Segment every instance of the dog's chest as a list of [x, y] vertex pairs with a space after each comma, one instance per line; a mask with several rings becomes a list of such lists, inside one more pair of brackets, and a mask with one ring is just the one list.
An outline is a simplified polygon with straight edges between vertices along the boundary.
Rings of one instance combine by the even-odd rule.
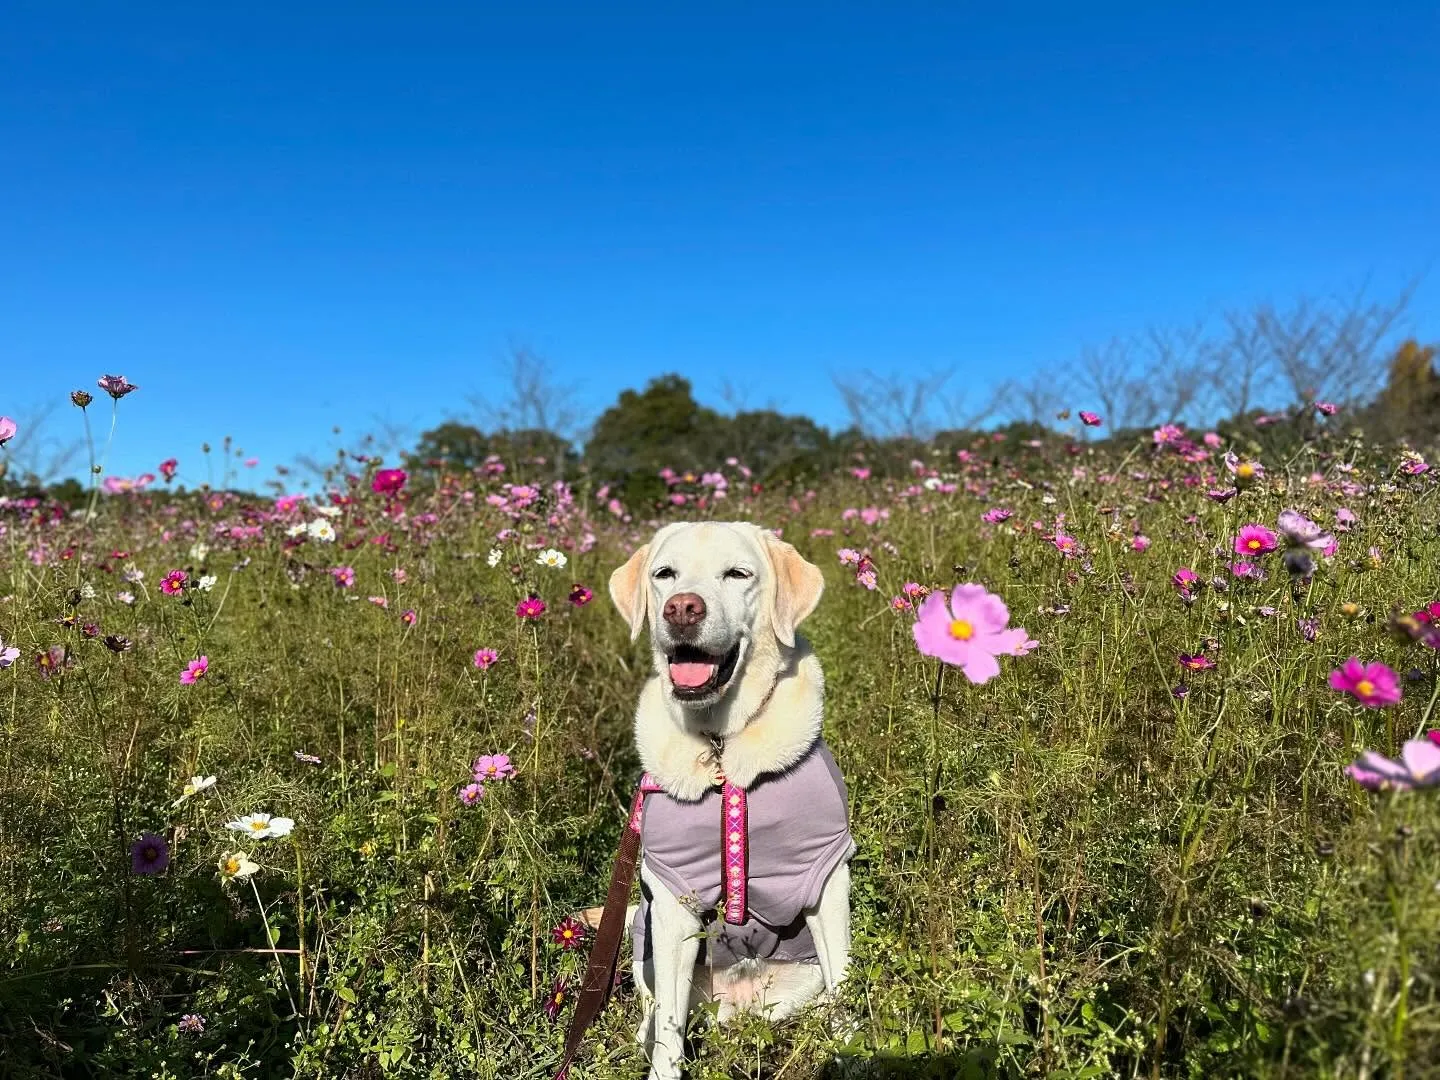
[[[813, 906], [831, 869], [854, 851], [848, 827], [845, 783], [828, 748], [820, 741], [801, 762], [784, 772], [761, 777], [745, 794], [745, 915], [776, 929], [792, 925], [806, 907]], [[679, 899], [701, 911], [717, 907], [725, 894], [726, 850], [734, 848], [734, 826], [724, 794], [716, 788], [696, 802], [681, 802], [659, 791], [644, 798], [641, 843], [647, 863]]]

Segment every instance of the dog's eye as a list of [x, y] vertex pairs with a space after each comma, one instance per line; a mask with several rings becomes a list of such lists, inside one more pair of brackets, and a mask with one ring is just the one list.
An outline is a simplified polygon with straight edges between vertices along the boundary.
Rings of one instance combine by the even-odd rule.
[[671, 568], [667, 566], [658, 569], [653, 572], [652, 577], [658, 580], [670, 579], [675, 577], [675, 571]]
[[743, 580], [751, 578], [753, 575], [749, 570], [738, 567], [727, 569], [723, 576], [727, 579], [732, 579]]

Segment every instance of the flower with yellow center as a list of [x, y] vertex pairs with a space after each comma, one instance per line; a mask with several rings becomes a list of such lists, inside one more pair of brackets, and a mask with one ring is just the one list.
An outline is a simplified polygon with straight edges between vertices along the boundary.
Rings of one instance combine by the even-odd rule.
[[1361, 698], [1367, 698], [1373, 696], [1375, 692], [1375, 687], [1374, 683], [1367, 679], [1362, 679], [1355, 684], [1355, 691], [1357, 696]]
[[262, 839], [284, 837], [292, 831], [295, 823], [292, 818], [274, 817], [266, 813], [256, 813], [228, 822], [226, 827], [239, 832], [245, 833], [256, 839]]
[[1238, 478], [1248, 480], [1254, 478], [1256, 470], [1254, 464], [1247, 461], [1238, 465], [1235, 470], [1235, 474]]
[[247, 877], [259, 870], [259, 866], [250, 859], [247, 853], [241, 851], [224, 853], [217, 864], [220, 876], [224, 880]]
[[969, 621], [962, 619], [954, 619], [949, 625], [949, 632], [951, 637], [957, 640], [966, 641], [970, 640], [974, 635], [974, 630], [973, 626]]

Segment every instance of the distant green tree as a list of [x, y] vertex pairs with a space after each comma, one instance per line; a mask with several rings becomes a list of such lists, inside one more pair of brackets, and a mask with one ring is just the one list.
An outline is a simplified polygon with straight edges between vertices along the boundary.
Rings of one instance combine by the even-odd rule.
[[405, 465], [419, 480], [432, 479], [443, 472], [468, 472], [480, 466], [492, 455], [496, 455], [518, 476], [546, 478], [571, 478], [578, 469], [581, 458], [568, 439], [549, 431], [533, 429], [487, 433], [472, 425], [456, 421], [449, 421], [423, 433], [417, 445], [405, 458]]
[[1413, 338], [1401, 343], [1390, 362], [1387, 383], [1369, 414], [1370, 426], [1385, 436], [1427, 442], [1440, 436], [1440, 373], [1436, 369], [1437, 347], [1422, 346]]
[[724, 458], [729, 427], [724, 416], [694, 400], [690, 382], [680, 375], [670, 374], [652, 379], [642, 392], [628, 389], [595, 422], [584, 453], [585, 463], [596, 478], [618, 482], [629, 500], [655, 498], [664, 491], [664, 482], [657, 476], [661, 469], [696, 470], [715, 466]]

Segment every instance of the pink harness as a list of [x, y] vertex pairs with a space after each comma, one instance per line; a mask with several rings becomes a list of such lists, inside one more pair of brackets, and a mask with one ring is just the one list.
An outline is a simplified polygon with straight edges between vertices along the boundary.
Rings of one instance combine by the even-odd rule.
[[[722, 818], [721, 825], [722, 865], [724, 869], [723, 892], [724, 921], [730, 924], [739, 925], [746, 923], [748, 871], [748, 810], [745, 790], [727, 779], [722, 782]], [[663, 787], [647, 772], [642, 777], [633, 801], [629, 825], [638, 835], [641, 831], [644, 795], [664, 791]]]

